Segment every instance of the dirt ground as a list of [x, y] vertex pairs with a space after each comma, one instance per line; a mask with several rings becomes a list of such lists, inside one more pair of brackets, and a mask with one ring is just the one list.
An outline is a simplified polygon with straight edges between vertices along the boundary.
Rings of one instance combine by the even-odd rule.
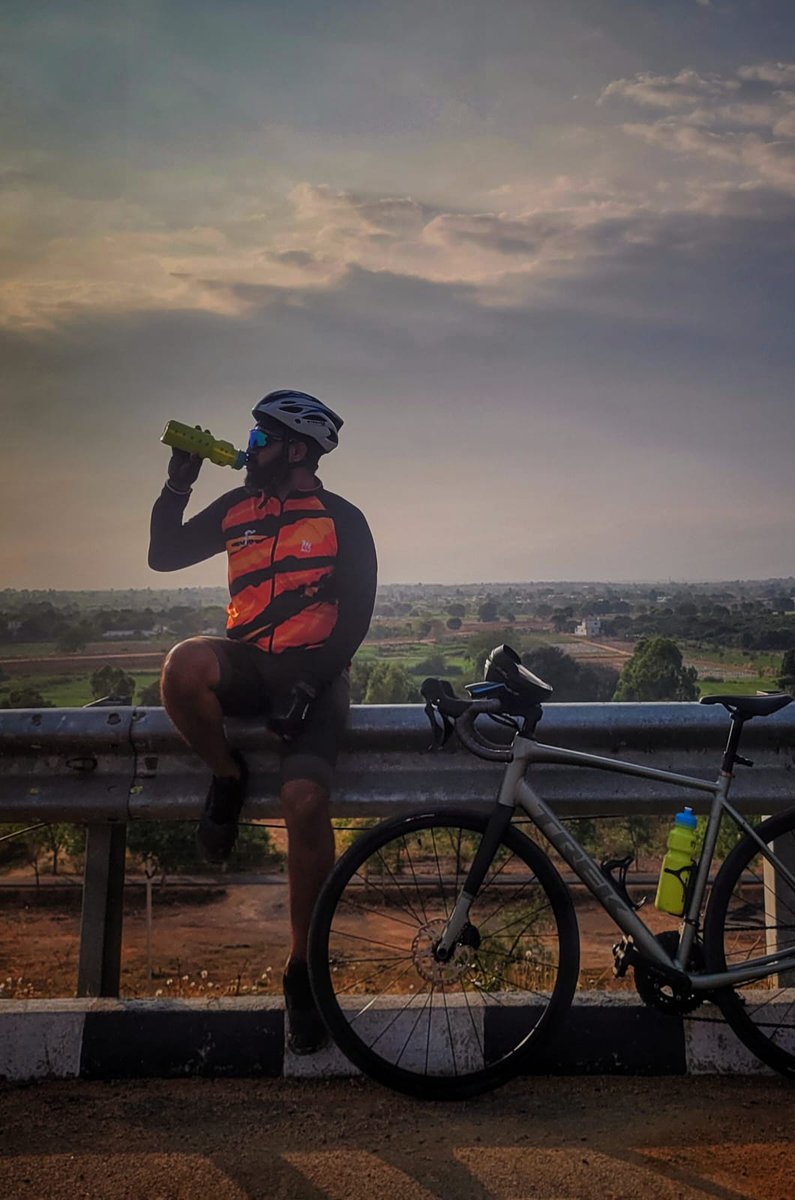
[[502, 1200], [791, 1200], [795, 1194], [793, 1142], [795, 1093], [785, 1080], [699, 1078], [657, 1079], [581, 1078], [519, 1080], [490, 1095], [458, 1105], [433, 1105], [389, 1093], [368, 1082], [158, 1080], [129, 1083], [56, 1082], [18, 1087], [0, 1086], [0, 1195], [13, 1200], [183, 1200], [206, 1196], [219, 1200]]
[[[282, 968], [289, 942], [287, 881], [284, 873], [275, 873], [256, 883], [236, 883], [223, 877], [189, 889], [176, 881], [155, 888], [151, 945], [152, 977], [148, 978], [146, 918], [143, 886], [128, 887], [124, 919], [121, 992], [123, 996], [186, 996], [280, 992]], [[16, 892], [0, 887], [0, 997], [67, 997], [74, 994], [78, 960], [81, 890], [79, 877], [65, 890], [43, 882], [38, 899], [34, 889]], [[589, 986], [613, 986], [611, 948], [618, 935], [608, 917], [583, 894], [575, 894], [582, 945], [582, 964]], [[676, 921], [648, 905], [643, 914], [656, 931], [672, 926]]]

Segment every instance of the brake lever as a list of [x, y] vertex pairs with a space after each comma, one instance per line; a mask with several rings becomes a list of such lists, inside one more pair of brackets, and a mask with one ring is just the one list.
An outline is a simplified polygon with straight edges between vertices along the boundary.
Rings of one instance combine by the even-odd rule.
[[435, 678], [426, 678], [421, 685], [420, 689], [421, 695], [426, 699], [425, 712], [431, 725], [433, 740], [427, 751], [437, 751], [442, 749], [453, 734], [455, 725], [454, 720], [447, 714], [441, 711], [440, 704], [444, 699], [454, 698], [454, 690], [448, 681]]

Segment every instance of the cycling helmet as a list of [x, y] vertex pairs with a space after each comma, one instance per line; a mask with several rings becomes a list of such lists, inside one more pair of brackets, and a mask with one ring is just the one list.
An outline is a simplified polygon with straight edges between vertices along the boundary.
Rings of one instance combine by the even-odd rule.
[[333, 450], [338, 444], [338, 432], [344, 421], [318, 399], [308, 394], [290, 389], [274, 391], [266, 395], [252, 410], [252, 415], [258, 423], [266, 419], [274, 420], [301, 436], [315, 442], [324, 453]]

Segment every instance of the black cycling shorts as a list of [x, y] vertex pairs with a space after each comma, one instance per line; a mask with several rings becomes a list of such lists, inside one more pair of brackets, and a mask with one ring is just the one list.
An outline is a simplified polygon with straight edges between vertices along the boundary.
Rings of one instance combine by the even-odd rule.
[[[270, 655], [253, 645], [224, 638], [202, 637], [202, 641], [212, 649], [220, 666], [220, 682], [215, 690], [225, 716], [266, 716], [301, 678], [299, 662], [291, 655]], [[340, 739], [346, 726], [350, 704], [350, 677], [347, 668], [329, 684], [312, 704], [300, 730], [295, 737], [282, 742], [282, 782], [300, 779], [310, 779], [330, 790]]]

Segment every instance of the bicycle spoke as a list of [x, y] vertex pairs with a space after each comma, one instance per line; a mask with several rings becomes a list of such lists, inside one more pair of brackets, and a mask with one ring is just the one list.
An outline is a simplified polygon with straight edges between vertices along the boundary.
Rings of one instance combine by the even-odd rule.
[[372, 914], [392, 921], [395, 923], [403, 925], [416, 932], [417, 924], [413, 924], [409, 921], [398, 917], [391, 913], [368, 905], [363, 905], [357, 900], [346, 897], [346, 907], [353, 908], [359, 911]]
[[426, 924], [428, 920], [427, 915], [414, 868], [413, 862], [407, 839], [404, 837], [403, 839], [405, 850], [418, 898], [423, 914], [423, 919]]
[[436, 844], [435, 831], [432, 827], [431, 832], [434, 854], [434, 858], [436, 865], [440, 891], [441, 896], [446, 918], [449, 918], [451, 911], [447, 903], [441, 871], [441, 866], [439, 860]]
[[374, 939], [355, 934], [345, 930], [335, 928], [332, 932], [333, 937], [345, 937], [350, 939], [367, 943], [374, 946], [381, 946], [387, 949], [402, 952], [404, 947], [397, 946]]

